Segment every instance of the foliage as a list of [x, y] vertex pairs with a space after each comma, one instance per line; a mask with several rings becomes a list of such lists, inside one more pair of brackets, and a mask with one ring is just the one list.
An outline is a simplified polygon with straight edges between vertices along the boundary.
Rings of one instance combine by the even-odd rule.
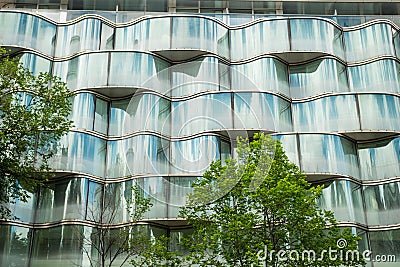
[[[357, 237], [351, 234], [349, 230], [341, 230], [334, 219], [332, 212], [319, 210], [316, 201], [322, 194], [322, 186], [313, 187], [306, 180], [306, 176], [300, 172], [297, 166], [288, 160], [279, 141], [263, 134], [256, 134], [250, 143], [244, 139], [238, 139], [237, 160], [229, 158], [223, 166], [219, 160], [211, 164], [210, 168], [194, 186], [194, 191], [189, 197], [188, 205], [181, 210], [181, 216], [187, 219], [194, 229], [194, 233], [188, 243], [191, 253], [189, 257], [190, 263], [200, 266], [353, 266], [364, 263], [363, 258], [330, 257], [326, 254], [322, 254], [323, 250], [338, 250], [337, 239], [346, 239], [347, 245], [342, 252], [357, 250]], [[302, 252], [314, 251], [317, 257], [302, 257]], [[278, 252], [281, 251], [287, 253], [294, 251], [291, 257]], [[211, 194], [216, 201], [209, 202]], [[223, 196], [217, 192], [227, 192]], [[299, 259], [295, 253], [300, 254]], [[231, 188], [230, 192], [225, 190]]]
[[11, 212], [8, 205], [16, 199], [27, 201], [29, 191], [33, 191], [40, 184], [49, 177], [49, 160], [54, 154], [49, 148], [69, 131], [72, 122], [67, 118], [71, 110], [70, 98], [72, 94], [60, 79], [47, 73], [41, 73], [36, 77], [16, 60], [8, 57], [5, 50], [0, 48], [0, 218], [10, 218]]

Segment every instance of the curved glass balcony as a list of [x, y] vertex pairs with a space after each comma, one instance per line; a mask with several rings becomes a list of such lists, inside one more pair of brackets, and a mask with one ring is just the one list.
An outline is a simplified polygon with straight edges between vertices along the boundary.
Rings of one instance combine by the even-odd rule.
[[84, 88], [96, 87], [101, 86], [107, 86], [108, 58], [108, 53], [92, 53], [78, 56], [67, 61], [57, 62], [53, 63], [54, 67], [53, 71], [53, 75], [60, 77], [64, 81], [66, 82], [68, 87], [73, 90]]
[[189, 49], [207, 51], [229, 59], [229, 37], [227, 28], [209, 19], [197, 17], [191, 17], [172, 17], [172, 34], [171, 49], [181, 50], [179, 49], [187, 50], [191, 50]]
[[97, 19], [87, 18], [71, 25], [62, 27], [58, 27], [55, 54], [56, 57], [63, 57], [83, 51], [91, 50], [91, 51], [107, 49], [113, 49], [113, 37], [114, 29], [108, 26], [100, 20]]
[[300, 144], [301, 167], [304, 172], [309, 173], [326, 173], [346, 175], [356, 178], [359, 178], [359, 170], [357, 154], [357, 150], [355, 144], [344, 138], [335, 135], [315, 134], [299, 134]]
[[327, 97], [303, 103], [294, 103], [293, 107], [294, 127], [295, 131], [306, 132], [317, 132], [315, 131], [331, 132], [359, 130], [359, 120], [357, 114], [356, 100], [354, 95], [340, 95]]
[[212, 161], [220, 160], [224, 160], [223, 155], [230, 154], [230, 147], [221, 145], [224, 143], [217, 136], [201, 136], [190, 140], [171, 142], [171, 154], [169, 162], [170, 166], [170, 174], [193, 174], [202, 175], [208, 168]]
[[383, 225], [387, 225], [396, 224], [400, 223], [400, 182], [393, 182], [395, 183], [381, 184], [383, 185], [366, 186], [364, 189], [365, 202], [367, 219], [370, 226]]
[[97, 137], [88, 134], [75, 132], [70, 132], [69, 134], [61, 138], [60, 142], [55, 147], [55, 155], [50, 161], [50, 168], [57, 170], [75, 172], [81, 172], [97, 176], [104, 177], [106, 148], [106, 141]]
[[169, 156], [170, 142], [157, 136], [149, 135], [139, 135], [130, 138], [116, 141], [109, 141], [107, 151], [107, 178], [117, 178], [134, 175], [155, 174], [168, 174], [168, 162]]
[[166, 135], [170, 135], [170, 101], [158, 96], [151, 94], [137, 94], [128, 99], [115, 101], [111, 101], [109, 128], [109, 135], [114, 136], [119, 136], [129, 134], [136, 131], [154, 131]]
[[240, 90], [269, 91], [278, 92], [290, 97], [288, 79], [288, 69], [286, 65], [277, 59], [269, 58], [263, 58], [252, 62], [235, 65], [231, 65], [231, 90]]
[[351, 67], [348, 68], [350, 90], [356, 92], [382, 92], [395, 93], [400, 92], [400, 75], [399, 77], [400, 68], [399, 64], [395, 60], [388, 59], [384, 60], [381, 60], [369, 63], [364, 65]]
[[358, 152], [359, 156], [361, 174], [362, 180], [379, 180], [396, 177], [400, 177], [400, 138], [396, 138], [392, 140], [384, 140], [382, 141], [364, 144], [360, 144]]
[[0, 240], [0, 266], [28, 266], [29, 257], [30, 243], [32, 235], [33, 230], [28, 228], [18, 226], [4, 225], [0, 225], [0, 236], [2, 237]]
[[102, 185], [84, 178], [73, 178], [56, 182], [52, 182], [45, 186], [40, 188], [40, 197], [38, 200], [36, 218], [36, 223], [43, 223], [54, 222], [62, 220], [81, 220], [98, 221], [101, 205], [101, 201], [103, 189]]
[[263, 93], [234, 93], [234, 123], [235, 129], [259, 129], [283, 132], [292, 130], [290, 103], [277, 96]]
[[355, 222], [363, 224], [367, 224], [366, 223], [363, 206], [363, 202], [361, 190], [361, 186], [349, 181], [343, 180], [338, 180], [324, 183], [324, 188], [322, 192], [322, 196], [317, 201], [320, 208], [324, 210], [329, 210], [334, 212], [335, 218], [338, 222]]
[[391, 25], [384, 23], [379, 23], [377, 24], [373, 24], [367, 27], [355, 30], [349, 31], [344, 32], [344, 37], [347, 61], [352, 62], [361, 61], [378, 56], [387, 55], [391, 55], [395, 56], [395, 51], [393, 41], [393, 30]]
[[378, 94], [364, 94], [358, 96], [359, 103], [360, 107], [360, 116], [362, 129], [369, 130], [396, 131], [400, 131], [400, 99], [398, 96]]
[[155, 51], [167, 49], [170, 47], [171, 39], [171, 17], [165, 17], [163, 18], [153, 18], [144, 20], [137, 23], [133, 25], [122, 27], [117, 27], [115, 31], [115, 50], [130, 50], [151, 51]]
[[334, 59], [320, 59], [307, 64], [291, 66], [289, 68], [290, 76], [289, 74], [290, 86], [290, 94], [292, 98], [303, 98], [325, 93], [334, 93], [347, 92], [349, 91], [347, 82], [346, 71], [346, 67], [338, 61]]
[[169, 64], [162, 60], [146, 53], [126, 52], [117, 52], [112, 54], [111, 52], [110, 63], [109, 86], [120, 86], [143, 87], [152, 89], [164, 94], [164, 93], [168, 93], [170, 85], [169, 82], [170, 79], [168, 71], [162, 71], [170, 66]]
[[295, 19], [291, 18], [289, 21], [290, 25], [291, 45], [291, 51], [297, 51], [320, 52], [329, 54], [334, 55], [338, 57], [343, 59], [344, 55], [342, 37], [342, 31], [338, 28], [332, 24], [326, 21], [318, 19]]
[[231, 93], [220, 93], [216, 94], [210, 94], [201, 96], [191, 99], [182, 101], [172, 102], [171, 113], [171, 136], [184, 136], [206, 131], [222, 131], [232, 128], [232, 118], [231, 97]]
[[259, 55], [285, 51], [290, 51], [288, 32], [288, 24], [287, 20], [272, 20], [268, 21], [264, 21], [241, 29], [230, 30], [230, 48], [231, 54], [230, 56], [231, 60], [236, 61], [252, 58]]
[[50, 56], [53, 55], [56, 38], [56, 25], [30, 14], [4, 12], [0, 12], [0, 25], [2, 25], [0, 29], [0, 44], [3, 46], [12, 46], [23, 47], [36, 50]]

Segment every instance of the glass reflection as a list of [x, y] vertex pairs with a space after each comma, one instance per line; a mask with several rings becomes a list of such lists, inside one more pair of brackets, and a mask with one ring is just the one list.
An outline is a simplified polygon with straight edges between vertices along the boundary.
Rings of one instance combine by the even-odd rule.
[[330, 173], [348, 175], [357, 178], [359, 177], [359, 173], [356, 146], [350, 141], [341, 137], [333, 135], [311, 134], [302, 134], [298, 136], [300, 137], [301, 164], [302, 170], [307, 173]]
[[363, 180], [378, 180], [388, 178], [396, 177], [400, 176], [400, 137], [392, 140], [387, 140], [366, 144], [360, 144], [358, 154], [359, 152], [360, 168]]
[[187, 199], [187, 195], [193, 191], [191, 187], [192, 183], [196, 181], [199, 177], [169, 177], [169, 192], [168, 215], [169, 218], [179, 218], [179, 213], [180, 207], [185, 206]]
[[364, 190], [366, 209], [366, 213], [369, 225], [387, 225], [400, 223], [400, 182], [392, 183], [370, 186], [366, 186]]
[[400, 126], [399, 122], [400, 118], [400, 98], [396, 96], [391, 95], [375, 94], [366, 94], [364, 95], [360, 95], [358, 96], [360, 108], [361, 125], [363, 129], [368, 130], [379, 130], [396, 131], [400, 131]]
[[290, 66], [290, 87], [291, 97], [296, 98], [301, 98], [329, 92], [349, 92], [347, 83], [346, 70], [345, 66], [333, 59], [324, 59], [322, 60], [317, 60], [307, 64], [296, 66]]
[[296, 135], [291, 134], [289, 135], [275, 135], [271, 137], [278, 139], [281, 143], [284, 150], [289, 160], [299, 166], [299, 162], [297, 146], [297, 139]]
[[361, 190], [361, 186], [349, 181], [342, 180], [338, 180], [325, 183], [324, 188], [322, 192], [322, 196], [317, 201], [320, 208], [324, 210], [329, 210], [334, 212], [335, 218], [337, 221], [346, 222], [356, 222], [360, 223], [365, 224], [365, 218], [363, 210], [363, 204]]
[[359, 61], [371, 58], [382, 55], [395, 55], [393, 44], [392, 35], [392, 27], [388, 24], [382, 23], [374, 24], [365, 28], [360, 29], [351, 31], [344, 32], [345, 48], [346, 50], [347, 60], [351, 62]]
[[293, 104], [294, 125], [295, 131], [309, 132], [322, 131], [332, 132], [341, 131], [359, 130], [359, 122], [357, 114], [355, 95], [340, 95], [336, 96], [326, 97], [307, 102]]
[[400, 259], [400, 230], [388, 230], [384, 231], [372, 231], [369, 233], [370, 239], [371, 249], [374, 253], [373, 255], [395, 255], [395, 262], [392, 263], [388, 262], [384, 263], [374, 262], [374, 266], [378, 267], [385, 266], [391, 267], [397, 266]]
[[262, 93], [235, 93], [234, 98], [235, 103], [234, 110], [234, 124], [236, 129], [262, 129], [276, 131], [292, 131], [290, 103], [276, 96]]
[[368, 64], [359, 66], [349, 67], [348, 71], [349, 73], [349, 82], [351, 91], [360, 92], [371, 92], [375, 91], [388, 92], [400, 92], [400, 87], [399, 83], [400, 79], [399, 75], [400, 69], [399, 64], [394, 60], [380, 60]]

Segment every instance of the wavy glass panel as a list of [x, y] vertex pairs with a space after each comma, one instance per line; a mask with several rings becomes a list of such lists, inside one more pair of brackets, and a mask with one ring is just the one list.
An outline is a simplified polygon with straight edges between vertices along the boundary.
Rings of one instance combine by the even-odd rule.
[[138, 50], [145, 51], [164, 50], [170, 47], [171, 18], [167, 17], [168, 18], [159, 18], [147, 19], [140, 22], [136, 24], [129, 26], [120, 28], [116, 28], [115, 33], [115, 50]]
[[293, 134], [289, 135], [276, 135], [271, 137], [278, 139], [281, 143], [286, 155], [290, 161], [294, 163], [298, 166], [300, 166], [299, 162], [297, 144], [297, 139], [296, 135]]
[[317, 95], [322, 93], [341, 92], [349, 92], [347, 81], [345, 66], [333, 59], [324, 59], [322, 60], [317, 60], [306, 64], [295, 66], [291, 66], [289, 69], [290, 74], [289, 78], [290, 82], [290, 94], [292, 98], [302, 98]]
[[192, 183], [196, 181], [199, 177], [169, 177], [169, 192], [168, 215], [169, 218], [179, 218], [179, 213], [180, 207], [185, 206], [187, 199], [187, 195], [193, 191], [191, 187]]
[[89, 130], [93, 130], [94, 113], [95, 103], [95, 96], [89, 93], [79, 93], [72, 98], [72, 111], [69, 118], [73, 121], [74, 128], [78, 129]]
[[48, 73], [51, 72], [51, 67], [52, 63], [48, 60], [34, 54], [29, 53], [25, 53], [20, 57], [20, 61], [25, 68], [28, 68], [36, 77], [40, 72], [44, 72]]
[[400, 177], [400, 137], [395, 139], [365, 144], [360, 144], [358, 153], [359, 153], [360, 166], [362, 178], [364, 180], [378, 180], [395, 177]]
[[117, 101], [112, 101], [110, 115], [110, 124], [109, 135], [123, 135], [138, 131], [153, 131], [168, 135], [170, 135], [169, 125], [170, 115], [170, 101], [152, 94], [138, 94], [129, 99]]
[[351, 91], [358, 92], [391, 92], [395, 93], [400, 91], [400, 74], [399, 76], [400, 69], [399, 64], [394, 60], [380, 60], [378, 61], [359, 66], [350, 67], [348, 68], [349, 78], [349, 83]]
[[211, 91], [219, 91], [219, 59], [212, 57], [207, 57], [196, 60], [194, 60], [189, 63], [180, 64], [171, 66], [170, 71], [171, 72], [172, 86], [170, 95], [173, 97], [178, 97], [196, 94], [197, 93]]
[[218, 137], [212, 136], [202, 136], [185, 141], [181, 141], [171, 142], [171, 157], [169, 162], [170, 164], [170, 173], [175, 174], [197, 174], [201, 175], [208, 169], [210, 162], [221, 159], [221, 147], [220, 142]]
[[[374, 267], [393, 267], [398, 266], [400, 259], [400, 231], [398, 228], [397, 230], [375, 231], [371, 231], [369, 234], [371, 247], [371, 251], [373, 251], [373, 255], [391, 256], [392, 254], [395, 258], [395, 262], [374, 262]], [[388, 260], [388, 257], [385, 258]]]
[[25, 202], [19, 199], [14, 199], [15, 203], [8, 204], [8, 208], [12, 211], [12, 216], [15, 216], [15, 218], [8, 218], [10, 219], [14, 219], [18, 221], [27, 222], [33, 222], [34, 220], [37, 197], [36, 192], [35, 193], [27, 192], [27, 201]]
[[58, 27], [57, 36], [56, 48], [55, 55], [57, 57], [63, 57], [77, 53], [77, 52], [90, 50], [92, 51], [101, 49], [100, 48], [101, 32], [102, 24], [101, 20], [88, 18], [68, 26], [64, 26]]
[[228, 29], [213, 21], [208, 19], [196, 17], [172, 17], [172, 34], [171, 49], [188, 49], [203, 50], [211, 52], [229, 59], [228, 36]]
[[37, 50], [52, 57], [54, 50], [56, 31], [56, 26], [42, 19], [31, 15], [19, 13], [0, 12], [0, 38], [2, 47], [7, 45], [24, 47]]
[[400, 98], [396, 96], [390, 95], [368, 94], [363, 95], [358, 96], [360, 108], [360, 112], [361, 122], [362, 129], [369, 130], [379, 130], [396, 131], [400, 131]]
[[93, 53], [79, 56], [66, 61], [60, 62], [55, 62], [54, 65], [53, 75], [61, 77], [62, 80], [66, 82], [68, 87], [72, 90], [91, 87], [102, 86], [107, 86], [108, 53]]
[[324, 131], [331, 132], [344, 131], [359, 130], [359, 122], [357, 114], [355, 95], [340, 95], [336, 96], [326, 97], [303, 103], [294, 103], [293, 107], [294, 127], [295, 131], [308, 132]]
[[15, 266], [22, 267], [27, 266], [29, 259], [28, 255], [29, 251], [30, 238], [32, 235], [32, 230], [23, 227], [6, 225], [0, 225], [0, 266]]
[[340, 58], [344, 58], [343, 46], [342, 39], [342, 31], [337, 28], [329, 22], [323, 20], [313, 19], [290, 19], [291, 49], [295, 51], [323, 52], [334, 55]]
[[237, 65], [232, 65], [231, 70], [231, 77], [232, 81], [231, 88], [233, 90], [247, 90], [270, 91], [279, 92], [288, 96], [289, 96], [288, 74], [287, 67], [284, 63], [272, 58], [264, 58], [249, 63]]
[[106, 141], [97, 137], [87, 134], [74, 132], [70, 132], [69, 134], [61, 138], [60, 142], [56, 145], [54, 157], [50, 161], [52, 169], [76, 172], [81, 172], [98, 176], [103, 177], [105, 168]]
[[108, 122], [108, 110], [109, 112], [108, 102], [99, 98], [96, 98], [96, 103], [94, 117], [94, 130], [101, 133], [106, 134], [107, 134]]
[[231, 99], [231, 94], [227, 93], [221, 93], [219, 94], [211, 94], [198, 97], [193, 99], [180, 101], [176, 102], [172, 102], [171, 113], [172, 120], [171, 124], [172, 136], [181, 136], [193, 134], [206, 131], [221, 130], [232, 128]]
[[234, 110], [234, 123], [235, 129], [259, 129], [275, 131], [292, 131], [290, 103], [277, 96], [261, 93], [234, 93], [234, 99], [235, 103]]
[[108, 155], [107, 178], [116, 178], [126, 176], [144, 174], [168, 174], [169, 145], [170, 147], [169, 141], [150, 135], [140, 135], [127, 139], [108, 142], [108, 150], [107, 148]]
[[145, 53], [125, 52], [119, 52], [117, 53], [111, 53], [109, 85], [112, 86], [122, 86], [145, 87], [158, 92], [163, 93], [169, 92], [170, 85], [169, 80], [169, 72], [164, 69], [169, 68], [169, 64], [157, 58]]
[[349, 181], [342, 180], [333, 181], [324, 183], [324, 188], [322, 192], [322, 196], [318, 200], [317, 202], [320, 208], [324, 210], [329, 210], [334, 212], [335, 219], [340, 222], [357, 222], [362, 224], [366, 223], [365, 219], [361, 189], [361, 186]]
[[366, 212], [368, 223], [370, 226], [377, 225], [385, 225], [396, 224], [400, 223], [400, 185], [399, 181], [394, 183], [382, 184], [383, 185], [366, 186], [364, 189], [365, 202], [366, 206]]
[[351, 141], [334, 135], [312, 134], [299, 134], [300, 144], [301, 166], [303, 171], [307, 173], [328, 173], [348, 175], [359, 179], [359, 171], [356, 147]]
[[82, 220], [85, 219], [87, 202], [88, 180], [83, 178], [74, 178], [66, 180], [60, 182], [52, 183], [40, 188], [40, 196], [38, 203], [36, 221], [38, 223], [54, 222], [66, 219], [78, 219]]
[[[84, 246], [83, 237], [87, 238], [89, 240], [96, 237], [96, 235], [90, 227], [86, 227], [79, 225], [68, 225], [66, 226], [61, 226], [44, 229], [36, 229], [34, 232], [33, 239], [32, 252], [30, 266], [35, 267], [52, 267], [56, 266], [63, 267], [78, 265], [76, 266], [90, 266], [86, 264], [89, 261], [83, 247]], [[85, 247], [90, 251], [91, 247]]]
[[393, 42], [393, 38], [392, 27], [388, 24], [381, 23], [379, 24], [374, 24], [365, 28], [359, 29], [357, 30], [344, 32], [344, 37], [346, 52], [347, 61], [352, 62], [359, 61], [371, 58], [382, 55], [391, 55], [395, 56], [395, 52]]
[[288, 51], [290, 50], [288, 32], [288, 24], [287, 20], [272, 20], [270, 21], [261, 22], [251, 26], [242, 29], [232, 30], [230, 32], [230, 38], [231, 60], [238, 60], [249, 59], [259, 55], [277, 52]]

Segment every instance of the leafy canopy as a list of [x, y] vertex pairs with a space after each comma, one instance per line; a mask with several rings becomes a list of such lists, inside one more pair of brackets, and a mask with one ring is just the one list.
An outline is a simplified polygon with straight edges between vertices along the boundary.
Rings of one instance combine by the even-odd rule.
[[[245, 139], [238, 139], [237, 159], [228, 159], [225, 165], [218, 161], [211, 164], [210, 168], [194, 186], [194, 192], [189, 196], [188, 205], [181, 210], [181, 214], [193, 227], [194, 233], [187, 243], [191, 252], [188, 258], [191, 264], [199, 264], [199, 266], [354, 266], [365, 263], [362, 257], [340, 257], [340, 249], [345, 256], [347, 251], [352, 252], [357, 251], [357, 242], [359, 238], [351, 234], [350, 229], [339, 229], [331, 211], [323, 211], [319, 209], [316, 202], [322, 192], [322, 186], [313, 186], [306, 181], [306, 177], [297, 166], [288, 160], [279, 141], [263, 134], [256, 134], [250, 143]], [[336, 242], [343, 238], [347, 244], [344, 248], [339, 248]], [[338, 250], [337, 254], [322, 253], [330, 250]], [[314, 257], [312, 251], [316, 252]]]
[[0, 48], [0, 218], [11, 218], [11, 212], [8, 205], [16, 200], [27, 201], [29, 191], [33, 191], [36, 187], [49, 177], [49, 159], [54, 155], [50, 147], [69, 131], [72, 122], [68, 118], [71, 108], [70, 99], [73, 95], [59, 78], [46, 73], [41, 73], [36, 77], [16, 59], [8, 57], [5, 50]]

